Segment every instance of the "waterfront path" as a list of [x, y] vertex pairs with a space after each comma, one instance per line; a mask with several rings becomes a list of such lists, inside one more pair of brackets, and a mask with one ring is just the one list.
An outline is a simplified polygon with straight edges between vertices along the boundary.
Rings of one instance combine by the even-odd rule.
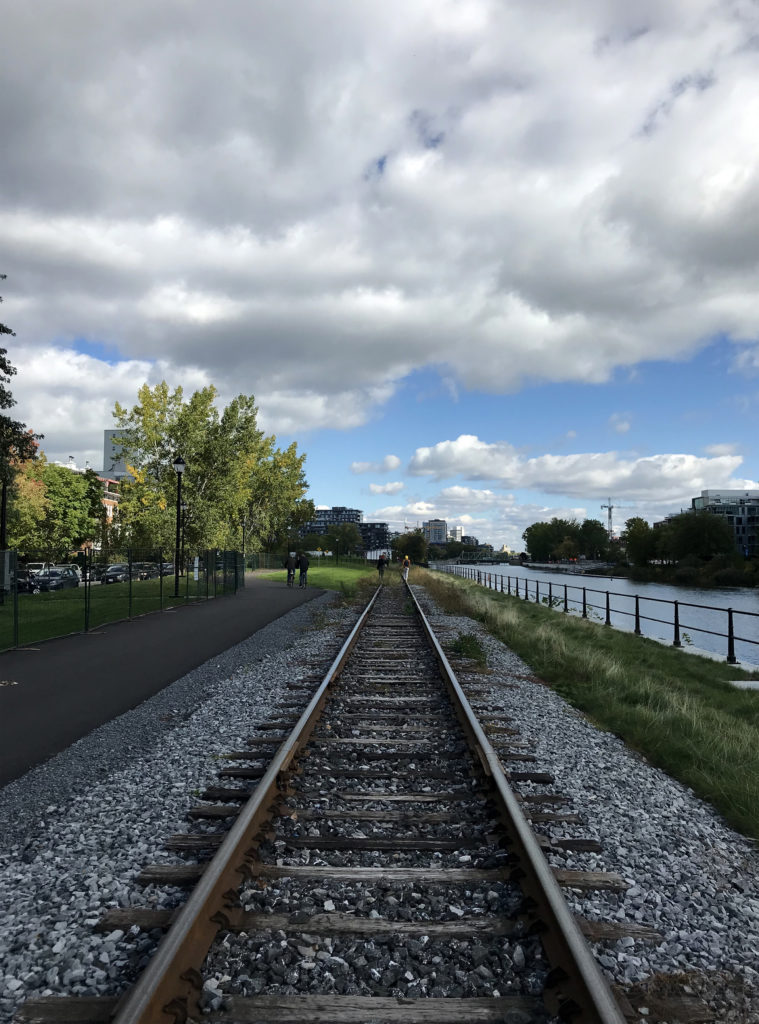
[[36, 646], [0, 653], [0, 787], [26, 772], [106, 722], [140, 704], [211, 657], [244, 640], [295, 607], [324, 593], [320, 588], [287, 588], [284, 582], [265, 580], [248, 572], [245, 586], [237, 594], [141, 616], [135, 619], [105, 625], [94, 631], [47, 641]]

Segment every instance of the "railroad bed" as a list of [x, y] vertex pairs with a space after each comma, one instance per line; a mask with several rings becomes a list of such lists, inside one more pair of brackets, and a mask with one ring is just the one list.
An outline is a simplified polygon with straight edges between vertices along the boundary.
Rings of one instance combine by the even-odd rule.
[[[582, 938], [658, 937], [650, 928], [585, 921], [570, 915], [558, 885], [578, 890], [626, 888], [621, 876], [578, 868], [549, 868], [540, 851], [569, 851], [577, 864], [600, 844], [577, 833], [578, 816], [524, 743], [512, 718], [483, 706], [482, 724], [476, 721], [438, 643], [424, 635], [425, 620], [408, 591], [384, 587], [323, 682], [295, 683], [275, 718], [257, 722], [246, 745], [228, 753], [218, 778], [189, 812], [193, 827], [165, 841], [179, 863], [142, 867], [142, 885], [197, 886], [184, 906], [174, 911], [135, 908], [110, 913], [98, 926], [115, 937], [129, 930], [170, 929], [141, 980], [123, 1000], [104, 998], [28, 1000], [20, 1013], [24, 1021], [93, 1021], [184, 1020], [201, 1012], [212, 1021], [499, 1021], [600, 1020], [612, 1022], [635, 1018], [632, 1007], [616, 1005]], [[479, 705], [477, 684], [466, 686], [472, 705]]]

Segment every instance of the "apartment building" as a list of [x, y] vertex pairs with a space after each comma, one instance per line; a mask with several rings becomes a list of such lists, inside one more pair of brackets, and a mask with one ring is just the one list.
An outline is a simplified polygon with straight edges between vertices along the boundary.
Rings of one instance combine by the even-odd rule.
[[692, 499], [691, 506], [693, 511], [706, 511], [712, 514], [723, 516], [733, 531], [737, 549], [746, 557], [755, 557], [759, 552], [757, 544], [757, 527], [759, 523], [759, 491], [721, 490], [703, 490], [700, 496]]

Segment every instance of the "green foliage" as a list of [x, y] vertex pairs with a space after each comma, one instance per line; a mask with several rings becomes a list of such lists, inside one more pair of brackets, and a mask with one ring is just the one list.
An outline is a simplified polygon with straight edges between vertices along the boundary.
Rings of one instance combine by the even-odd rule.
[[660, 557], [676, 561], [692, 556], [702, 561], [707, 561], [719, 555], [736, 553], [736, 546], [732, 530], [724, 518], [706, 511], [691, 511], [673, 517], [657, 530], [657, 546]]
[[427, 551], [428, 545], [421, 531], [417, 530], [404, 534], [394, 540], [392, 546], [393, 555], [402, 557], [407, 555], [413, 563], [421, 563], [427, 561]]
[[648, 522], [640, 517], [632, 517], [626, 521], [625, 527], [621, 538], [625, 546], [628, 559], [638, 566], [645, 566], [656, 554], [656, 539], [655, 532], [651, 527]]
[[451, 649], [455, 654], [474, 662], [480, 667], [485, 667], [487, 660], [485, 651], [478, 637], [473, 633], [464, 634], [460, 633], [456, 639], [451, 645]]
[[596, 520], [586, 520], [581, 524], [574, 520], [565, 520], [554, 517], [548, 522], [534, 523], [524, 531], [523, 536], [531, 558], [537, 561], [547, 561], [558, 558], [563, 559], [576, 558], [583, 555], [589, 558], [606, 558], [608, 553], [608, 536], [602, 524]]
[[185, 399], [181, 386], [171, 391], [165, 381], [151, 389], [146, 383], [138, 391], [138, 402], [130, 411], [116, 404], [114, 416], [121, 432], [118, 439], [132, 477], [123, 482], [119, 513], [119, 534], [115, 539], [124, 546], [161, 546], [170, 550], [175, 545], [177, 478], [172, 462], [179, 453], [187, 464], [182, 483], [182, 497], [188, 507], [185, 516], [185, 541], [187, 548], [239, 548], [245, 528], [247, 549], [258, 550], [312, 515], [312, 504], [302, 499], [307, 487], [303, 471], [304, 455], [298, 455], [295, 443], [283, 451], [276, 447], [276, 439], [258, 430], [254, 396], [238, 395], [220, 414], [215, 406], [216, 389], [209, 385]]
[[338, 555], [354, 555], [363, 551], [363, 543], [360, 531], [355, 523], [344, 523], [331, 526], [323, 538], [322, 549], [329, 550]]

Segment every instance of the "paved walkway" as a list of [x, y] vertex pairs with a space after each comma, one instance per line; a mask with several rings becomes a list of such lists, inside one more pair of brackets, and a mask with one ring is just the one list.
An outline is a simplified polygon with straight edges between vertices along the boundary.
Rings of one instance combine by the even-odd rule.
[[237, 644], [295, 607], [325, 592], [317, 588], [287, 588], [283, 582], [264, 580], [248, 572], [245, 588], [231, 595], [172, 610], [152, 613], [130, 621], [110, 624], [90, 633], [47, 641], [34, 647], [0, 653], [0, 786], [25, 773], [106, 722], [136, 706], [215, 655]]

